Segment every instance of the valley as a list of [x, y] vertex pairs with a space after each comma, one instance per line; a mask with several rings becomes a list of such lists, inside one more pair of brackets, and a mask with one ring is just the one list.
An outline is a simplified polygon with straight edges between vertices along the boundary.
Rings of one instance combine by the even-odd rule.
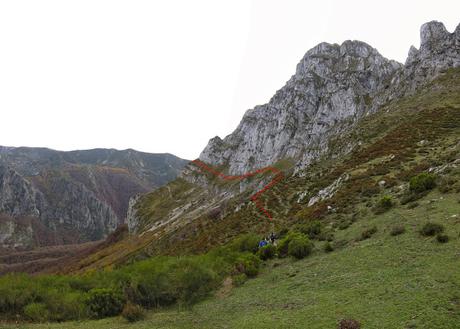
[[433, 21], [421, 25], [419, 48], [411, 47], [405, 64], [387, 59], [365, 42], [348, 40], [340, 44], [321, 43], [306, 52], [289, 81], [266, 103], [247, 111], [236, 129], [226, 137], [211, 138], [197, 160], [187, 161], [172, 155], [98, 149], [86, 151], [60, 152], [47, 149], [0, 148], [0, 328], [275, 328], [457, 328], [460, 318], [460, 25], [450, 33], [441, 22]]

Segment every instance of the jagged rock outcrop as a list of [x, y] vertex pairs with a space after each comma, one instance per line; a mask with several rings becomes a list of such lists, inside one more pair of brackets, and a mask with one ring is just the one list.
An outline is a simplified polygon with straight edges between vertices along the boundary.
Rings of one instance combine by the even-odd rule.
[[0, 213], [6, 213], [12, 216], [33, 216], [38, 217], [40, 214], [40, 209], [44, 203], [43, 195], [32, 186], [32, 184], [22, 177], [19, 173], [5, 165], [0, 164]]
[[200, 159], [208, 163], [216, 165], [227, 164], [231, 174], [242, 173], [270, 165], [283, 158], [292, 158], [302, 167], [308, 166], [311, 162], [327, 151], [330, 137], [348, 129], [363, 116], [378, 109], [387, 102], [411, 92], [423, 84], [430, 81], [447, 68], [460, 66], [460, 26], [452, 33], [448, 33], [441, 22], [428, 22], [421, 27], [421, 45], [419, 50], [412, 47], [405, 65], [386, 59], [370, 46], [360, 41], [345, 41], [342, 45], [322, 43], [309, 50], [297, 66], [296, 73], [275, 95], [268, 103], [247, 111], [235, 131], [223, 139], [216, 137], [212, 138], [201, 154]]
[[135, 232], [137, 228], [139, 223], [139, 219], [137, 215], [137, 210], [135, 207], [136, 202], [139, 200], [140, 195], [137, 195], [132, 197], [129, 201], [126, 219], [126, 223], [128, 226], [128, 230], [131, 234]]
[[180, 159], [170, 154], [150, 154], [131, 150], [121, 151], [100, 149], [84, 151], [61, 152], [42, 148], [22, 148], [0, 147], [0, 247], [13, 247], [28, 248], [37, 246], [67, 243], [75, 243], [101, 239], [116, 229], [118, 225], [124, 222], [130, 198], [139, 193], [144, 193], [175, 178], [188, 161]]
[[448, 68], [460, 66], [460, 23], [453, 33], [449, 33], [442, 23], [433, 21], [422, 25], [420, 33], [421, 44], [419, 50], [412, 46], [409, 51], [408, 57], [405, 64], [404, 75], [406, 80], [409, 85], [409, 89], [413, 91], [417, 87], [427, 81], [431, 80]]

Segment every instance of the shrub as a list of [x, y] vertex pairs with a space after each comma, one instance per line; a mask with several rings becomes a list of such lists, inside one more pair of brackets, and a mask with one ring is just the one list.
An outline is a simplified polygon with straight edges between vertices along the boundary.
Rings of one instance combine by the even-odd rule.
[[[401, 195], [400, 200], [401, 205], [404, 205], [409, 203], [414, 204], [418, 205], [415, 201], [420, 199], [426, 195], [429, 191], [420, 192], [418, 193], [411, 191], [407, 191]], [[411, 209], [409, 206], [407, 207], [410, 209]], [[413, 208], [414, 208], [414, 206], [410, 206]]]
[[277, 250], [279, 258], [280, 257], [286, 257], [288, 254], [288, 247], [290, 242], [293, 238], [298, 237], [304, 236], [302, 233], [298, 232], [290, 231], [280, 240], [277, 246]]
[[297, 236], [292, 239], [289, 243], [288, 248], [288, 254], [298, 259], [300, 259], [304, 258], [309, 255], [312, 251], [313, 247], [313, 245], [309, 239], [305, 236]]
[[407, 205], [407, 209], [413, 209], [419, 206], [419, 203], [417, 202], [412, 202]]
[[433, 236], [437, 234], [441, 233], [445, 230], [444, 229], [443, 225], [437, 223], [431, 222], [427, 222], [422, 228], [420, 232], [423, 236]]
[[243, 273], [248, 277], [253, 277], [257, 275], [259, 270], [260, 263], [260, 259], [254, 255], [250, 254], [246, 254], [239, 257], [237, 261], [236, 268], [239, 273]]
[[258, 254], [258, 256], [261, 258], [259, 259], [265, 260], [274, 258], [276, 252], [276, 248], [274, 245], [270, 244], [267, 245], [259, 249]]
[[372, 226], [374, 227], [364, 230], [361, 234], [361, 240], [365, 240], [371, 238], [377, 231], [377, 230], [376, 226]]
[[334, 251], [334, 249], [331, 243], [330, 242], [326, 242], [324, 246], [324, 251], [327, 253]]
[[256, 253], [258, 250], [258, 248], [260, 240], [260, 236], [257, 235], [252, 233], [248, 233], [241, 236], [237, 238], [231, 243], [231, 247], [235, 250], [242, 252], [249, 252]]
[[[207, 293], [218, 285], [218, 281], [214, 273], [203, 264], [200, 263], [191, 259], [181, 259], [169, 268], [172, 276], [172, 287], [177, 293], [178, 300], [183, 303], [192, 303], [207, 295]], [[252, 257], [256, 258], [253, 254]]]
[[24, 315], [29, 319], [32, 321], [37, 322], [44, 322], [48, 320], [49, 316], [49, 312], [46, 305], [42, 303], [31, 303], [24, 308]]
[[360, 329], [361, 327], [360, 323], [357, 321], [353, 319], [342, 319], [339, 323], [337, 328], [340, 329]]
[[322, 231], [322, 226], [320, 221], [316, 220], [315, 220], [308, 223], [299, 225], [297, 228], [300, 232], [306, 235], [311, 239], [313, 239], [318, 238]]
[[447, 243], [449, 240], [449, 236], [445, 234], [437, 234], [436, 238], [439, 243]]
[[122, 310], [124, 302], [122, 295], [118, 292], [112, 289], [108, 288], [96, 288], [89, 291], [89, 294], [86, 303], [93, 316], [100, 318], [118, 315]]
[[344, 230], [348, 228], [352, 223], [350, 220], [344, 220], [339, 223], [338, 229], [340, 230]]
[[139, 321], [143, 319], [145, 315], [144, 309], [140, 306], [129, 302], [128, 301], [123, 308], [122, 313], [122, 317], [126, 319], [129, 322], [135, 322]]
[[8, 314], [18, 314], [22, 313], [24, 307], [34, 301], [37, 288], [35, 283], [29, 275], [23, 274], [7, 274], [0, 277], [0, 312]]
[[436, 176], [432, 174], [426, 173], [421, 173], [411, 178], [409, 182], [409, 186], [411, 191], [418, 193], [426, 191], [433, 189], [436, 185]]
[[379, 214], [383, 213], [390, 209], [394, 204], [392, 197], [388, 195], [385, 195], [378, 201], [374, 208], [374, 213]]
[[247, 278], [246, 274], [242, 273], [241, 273], [232, 277], [233, 284], [237, 287], [242, 285], [246, 282], [248, 278]]
[[78, 291], [63, 291], [57, 282], [56, 286], [47, 285], [44, 292], [42, 293], [40, 298], [44, 304], [46, 304], [47, 308], [50, 313], [49, 320], [52, 321], [57, 321], [76, 320], [88, 317], [88, 310], [85, 304], [85, 297], [83, 293]]
[[442, 177], [439, 184], [439, 191], [442, 193], [446, 193], [452, 190], [456, 182], [456, 180], [452, 177]]
[[390, 233], [391, 236], [395, 236], [405, 233], [405, 227], [402, 225], [398, 225], [394, 226], [391, 230]]

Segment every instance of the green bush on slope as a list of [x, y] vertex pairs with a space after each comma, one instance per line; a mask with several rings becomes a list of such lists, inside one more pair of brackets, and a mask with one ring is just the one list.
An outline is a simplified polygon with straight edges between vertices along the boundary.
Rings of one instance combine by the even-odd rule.
[[89, 291], [88, 296], [86, 303], [94, 317], [101, 318], [105, 317], [114, 316], [120, 314], [122, 310], [124, 302], [124, 299], [121, 293], [113, 289], [105, 288], [96, 288]]
[[[192, 304], [203, 298], [211, 291], [217, 288], [224, 277], [232, 274], [236, 276], [253, 277], [259, 273], [260, 260], [258, 255], [253, 254], [256, 235], [246, 235], [237, 239], [226, 247], [218, 247], [203, 255], [177, 257], [154, 257], [133, 263], [111, 271], [101, 271], [79, 276], [52, 275], [32, 276], [24, 274], [10, 274], [0, 277], [0, 314], [7, 319], [15, 319], [19, 318], [38, 322], [51, 321], [79, 320], [91, 317], [100, 318], [122, 314], [130, 321], [136, 318], [136, 306], [150, 308], [170, 305], [175, 303], [184, 304]], [[271, 253], [267, 249], [267, 256]]]
[[411, 178], [409, 183], [409, 187], [411, 191], [418, 193], [433, 189], [436, 185], [436, 176], [432, 174], [426, 173], [422, 173], [418, 175]]
[[292, 239], [289, 243], [288, 248], [288, 254], [298, 259], [300, 259], [304, 258], [309, 255], [312, 251], [313, 247], [313, 245], [310, 241], [306, 236], [299, 236], [301, 237], [296, 237]]

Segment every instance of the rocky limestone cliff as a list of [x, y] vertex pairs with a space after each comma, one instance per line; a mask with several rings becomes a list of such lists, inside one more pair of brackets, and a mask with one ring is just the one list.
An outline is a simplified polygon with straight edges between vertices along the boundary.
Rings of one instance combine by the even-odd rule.
[[22, 148], [0, 147], [0, 247], [28, 248], [37, 246], [67, 243], [75, 243], [101, 239], [105, 237], [125, 221], [129, 199], [139, 193], [144, 193], [174, 179], [188, 161], [180, 159], [170, 154], [150, 154], [131, 150], [121, 151], [100, 149], [84, 151], [62, 152], [41, 148]]
[[6, 213], [12, 216], [33, 216], [37, 217], [40, 216], [40, 209], [44, 203], [44, 199], [42, 194], [32, 186], [33, 185], [21, 176], [21, 175], [11, 168], [5, 165], [0, 164], [0, 213]]
[[238, 174], [270, 165], [283, 158], [292, 158], [297, 162], [299, 167], [305, 167], [327, 151], [330, 137], [348, 129], [363, 116], [378, 109], [384, 104], [391, 100], [412, 92], [425, 83], [430, 81], [448, 68], [460, 66], [460, 26], [452, 33], [447, 32], [443, 24], [438, 22], [428, 22], [421, 27], [421, 45], [419, 50], [412, 47], [405, 65], [386, 59], [370, 46], [360, 41], [345, 41], [342, 45], [322, 43], [309, 50], [297, 66], [296, 72], [283, 88], [279, 90], [268, 103], [247, 111], [235, 131], [223, 139], [214, 136], [200, 155], [200, 159], [213, 165], [228, 165], [229, 173]]

